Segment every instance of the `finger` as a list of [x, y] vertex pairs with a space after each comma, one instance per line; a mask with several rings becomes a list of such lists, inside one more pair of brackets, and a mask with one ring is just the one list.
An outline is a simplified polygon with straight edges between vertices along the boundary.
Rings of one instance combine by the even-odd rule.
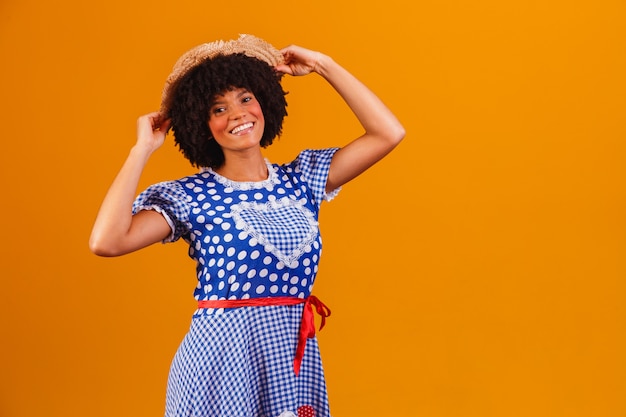
[[159, 125], [159, 129], [164, 132], [166, 133], [169, 132], [169, 131], [171, 127], [171, 119], [166, 119]]
[[285, 64], [280, 64], [274, 67], [275, 70], [284, 74], [294, 75], [292, 70], [291, 67]]

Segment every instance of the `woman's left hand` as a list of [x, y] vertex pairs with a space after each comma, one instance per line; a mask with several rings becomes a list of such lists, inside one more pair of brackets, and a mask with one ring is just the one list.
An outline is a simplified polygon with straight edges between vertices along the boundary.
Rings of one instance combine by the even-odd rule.
[[322, 53], [304, 48], [294, 45], [284, 48], [280, 51], [284, 57], [284, 63], [280, 64], [275, 67], [276, 70], [293, 76], [299, 76], [306, 75], [312, 72], [317, 72], [318, 68], [318, 64], [323, 55]]

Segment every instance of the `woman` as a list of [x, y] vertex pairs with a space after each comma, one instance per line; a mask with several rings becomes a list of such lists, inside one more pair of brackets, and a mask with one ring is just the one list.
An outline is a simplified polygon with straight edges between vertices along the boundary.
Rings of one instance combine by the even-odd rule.
[[[322, 248], [317, 221], [321, 202], [332, 199], [343, 185], [366, 170], [392, 150], [404, 138], [405, 130], [393, 114], [369, 89], [327, 55], [292, 45], [279, 51], [261, 39], [245, 34], [236, 40], [199, 45], [180, 57], [167, 81], [160, 110], [138, 118], [137, 141], [105, 197], [92, 230], [90, 249], [99, 256], [119, 256], [156, 243], [183, 239], [189, 243], [189, 256], [196, 261], [198, 282], [194, 295], [199, 302], [191, 327], [175, 355], [168, 380], [166, 416], [330, 416], [322, 365], [313, 328], [312, 307], [325, 318], [330, 312], [311, 292]], [[302, 151], [294, 161], [281, 165], [268, 163], [260, 151], [281, 134], [286, 108], [285, 93], [280, 84], [282, 75], [301, 76], [317, 72], [340, 94], [365, 129], [363, 134], [343, 147]], [[183, 154], [201, 172], [181, 179], [155, 184], [135, 197], [140, 176], [151, 154], [162, 145], [170, 127]]]

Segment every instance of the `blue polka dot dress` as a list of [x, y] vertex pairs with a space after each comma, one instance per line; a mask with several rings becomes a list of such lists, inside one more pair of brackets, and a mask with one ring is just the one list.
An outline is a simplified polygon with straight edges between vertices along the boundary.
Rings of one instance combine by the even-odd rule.
[[[155, 210], [162, 214], [173, 230], [165, 243], [183, 239], [189, 244], [189, 255], [196, 263], [197, 284], [194, 295], [197, 300], [240, 300], [265, 297], [296, 297], [304, 299], [311, 294], [322, 249], [318, 223], [320, 203], [331, 200], [339, 191], [324, 192], [331, 159], [337, 148], [319, 150], [305, 150], [291, 163], [282, 165], [268, 164], [269, 178], [260, 182], [233, 182], [208, 168], [188, 177], [151, 186], [139, 195], [133, 204], [133, 212]], [[167, 417], [275, 417], [306, 416], [325, 417], [330, 416], [325, 381], [316, 337], [308, 340], [298, 376], [294, 371], [294, 361], [303, 304], [230, 308], [203, 308], [195, 311], [190, 328], [173, 359], [168, 380], [165, 413]]]

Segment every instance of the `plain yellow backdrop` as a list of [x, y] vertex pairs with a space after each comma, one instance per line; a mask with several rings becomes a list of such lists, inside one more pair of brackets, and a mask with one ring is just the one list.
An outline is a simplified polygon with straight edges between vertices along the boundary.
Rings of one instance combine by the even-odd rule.
[[[158, 245], [122, 258], [104, 259], [90, 254], [86, 243], [101, 199], [134, 142], [135, 118], [158, 107], [163, 83], [179, 54], [200, 43], [252, 33], [280, 47], [293, 43], [328, 53], [368, 84], [400, 118], [409, 134], [392, 155], [346, 187], [336, 200], [324, 206], [321, 217], [325, 247], [315, 293], [331, 307], [333, 315], [319, 336], [334, 416], [507, 417], [626, 417], [626, 166], [626, 5], [622, 0], [572, 1], [327, 1], [307, 2], [111, 1], [107, 2], [4, 0], [0, 3], [2, 232], [0, 306], [0, 417], [88, 417], [162, 416], [168, 365], [188, 326], [193, 307], [194, 268], [183, 244]], [[286, 162], [304, 147], [340, 146], [360, 134], [360, 128], [341, 101], [318, 76], [285, 79], [290, 109], [282, 138], [266, 152], [271, 161]], [[140, 187], [194, 172], [169, 139], [147, 168]]]

